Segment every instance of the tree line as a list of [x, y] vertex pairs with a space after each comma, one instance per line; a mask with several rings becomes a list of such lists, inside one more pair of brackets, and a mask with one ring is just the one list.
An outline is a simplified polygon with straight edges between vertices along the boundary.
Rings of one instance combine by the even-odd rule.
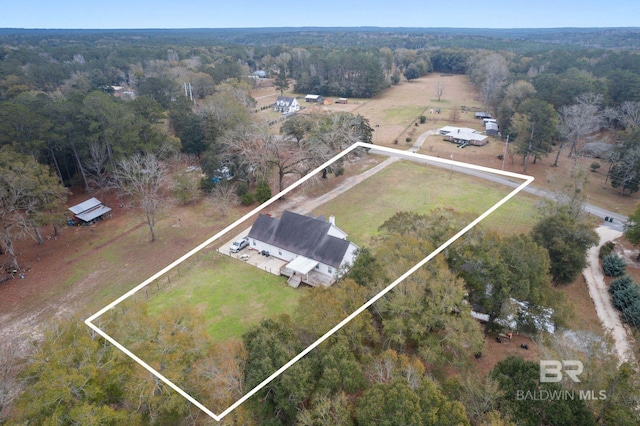
[[[284, 372], [224, 419], [223, 424], [338, 424], [345, 425], [396, 424], [434, 425], [487, 424], [573, 424], [579, 418], [583, 424], [632, 423], [638, 421], [634, 400], [639, 392], [631, 365], [617, 366], [600, 341], [583, 354], [568, 346], [545, 346], [548, 353], [567, 353], [600, 372], [581, 385], [541, 383], [537, 364], [513, 356], [498, 363], [486, 378], [476, 373], [476, 364], [485, 336], [470, 311], [480, 305], [491, 312], [490, 327], [500, 327], [498, 320], [514, 314], [508, 301], [515, 298], [526, 303], [535, 316], [536, 308], [553, 307], [555, 321], [567, 315], [565, 303], [551, 283], [554, 277], [553, 262], [563, 262], [545, 248], [546, 242], [571, 241], [573, 237], [550, 237], [535, 228], [530, 235], [502, 237], [478, 226], [444, 253], [430, 262]], [[303, 295], [293, 315], [265, 319], [245, 333], [240, 340], [214, 343], [206, 333], [201, 315], [193, 307], [179, 307], [161, 314], [150, 314], [145, 304], [126, 301], [99, 320], [101, 328], [212, 411], [220, 412], [257, 385], [423, 257], [451, 236], [468, 219], [453, 210], [439, 209], [425, 215], [401, 211], [385, 222], [371, 247], [363, 248], [350, 272], [331, 288], [312, 288]], [[202, 424], [209, 419], [197, 408], [73, 318], [52, 326], [6, 385], [25, 388], [13, 402], [8, 424], [28, 421], [45, 423], [55, 418], [58, 423]], [[514, 392], [577, 391], [583, 387], [607, 391], [607, 399], [581, 400], [530, 401], [514, 398]], [[540, 333], [538, 323], [521, 317], [515, 330]], [[548, 211], [546, 218], [566, 218], [566, 205], [554, 212]], [[538, 226], [546, 228], [550, 225], [543, 219]]]
[[638, 56], [591, 50], [558, 51], [554, 50], [531, 55], [516, 55], [504, 52], [478, 51], [468, 56], [466, 72], [478, 90], [483, 107], [497, 118], [502, 138], [510, 142], [511, 154], [521, 155], [525, 174], [528, 165], [556, 150], [553, 165], [557, 166], [562, 152], [570, 158], [586, 157], [595, 159], [591, 167], [596, 171], [601, 165], [598, 160], [608, 162], [607, 180], [613, 188], [618, 188], [623, 195], [638, 191], [640, 178], [636, 152], [638, 144], [638, 120], [640, 109], [640, 81]]

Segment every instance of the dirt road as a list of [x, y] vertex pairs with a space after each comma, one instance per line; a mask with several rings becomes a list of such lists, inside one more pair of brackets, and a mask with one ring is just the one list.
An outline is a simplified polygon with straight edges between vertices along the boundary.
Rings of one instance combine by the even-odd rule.
[[280, 206], [279, 211], [292, 210], [298, 213], [305, 214], [313, 212], [313, 210], [331, 200], [387, 167], [399, 159], [394, 157], [389, 157], [370, 169], [357, 175], [351, 176], [332, 190], [318, 197], [310, 197], [298, 196], [293, 198]]
[[621, 363], [627, 361], [636, 362], [632, 347], [632, 337], [627, 328], [622, 322], [618, 312], [613, 306], [605, 281], [598, 257], [599, 249], [605, 243], [619, 238], [622, 234], [621, 232], [607, 227], [602, 226], [596, 229], [600, 237], [599, 245], [590, 249], [587, 254], [589, 265], [583, 272], [586, 281], [589, 289], [589, 293], [594, 303], [597, 314], [605, 330], [611, 334], [614, 340], [614, 347], [617, 355]]

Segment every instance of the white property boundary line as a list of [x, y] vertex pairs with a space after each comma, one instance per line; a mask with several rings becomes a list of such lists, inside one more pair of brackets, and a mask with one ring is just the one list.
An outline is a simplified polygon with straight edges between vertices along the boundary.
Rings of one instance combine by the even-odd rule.
[[[129, 291], [85, 320], [86, 325], [92, 329], [136, 362], [215, 420], [219, 421], [277, 377], [345, 325], [437, 255], [532, 182], [534, 178], [530, 176], [449, 160], [368, 144], [361, 142], [357, 142], [342, 152], [320, 166], [293, 184], [216, 234]], [[137, 356], [122, 345], [93, 323], [99, 317], [119, 304], [212, 243], [235, 227], [296, 188], [333, 163], [357, 148], [368, 148], [372, 153], [381, 154], [415, 160], [426, 160], [452, 166], [457, 166], [518, 179], [525, 181], [512, 191], [418, 263], [318, 339], [221, 413], [217, 414], [211, 411]]]

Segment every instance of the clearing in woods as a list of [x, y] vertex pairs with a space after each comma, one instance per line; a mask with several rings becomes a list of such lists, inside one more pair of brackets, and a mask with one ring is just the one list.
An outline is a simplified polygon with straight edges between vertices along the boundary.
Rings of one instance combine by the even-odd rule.
[[[397, 162], [397, 157], [410, 158], [413, 163], [409, 167], [401, 168], [395, 178], [383, 175], [380, 181], [375, 181], [376, 174], [363, 181], [354, 180], [355, 188], [372, 187], [379, 193], [396, 193], [398, 176], [402, 176], [413, 184], [414, 192], [419, 192], [419, 205], [423, 204], [422, 194], [437, 194], [431, 201], [431, 209], [438, 207], [455, 209], [470, 213], [470, 223], [462, 229], [450, 229], [447, 241], [430, 253], [424, 253], [425, 257], [383, 290], [349, 315], [333, 328], [297, 355], [266, 379], [225, 410], [216, 414], [183, 391], [180, 383], [174, 383], [144, 361], [145, 354], [134, 354], [112, 337], [108, 330], [118, 326], [110, 321], [103, 325], [98, 325], [102, 316], [112, 311], [117, 305], [165, 279], [165, 275], [185, 265], [187, 281], [171, 288], [171, 295], [152, 296], [152, 311], [167, 310], [171, 312], [176, 303], [202, 307], [210, 332], [225, 333], [230, 324], [226, 320], [230, 318], [236, 323], [241, 323], [237, 330], [247, 329], [248, 325], [242, 322], [243, 314], [253, 309], [260, 309], [262, 305], [259, 300], [248, 301], [248, 297], [255, 297], [251, 292], [258, 292], [263, 284], [260, 279], [254, 280], [245, 275], [245, 267], [251, 268], [239, 259], [232, 259], [238, 267], [238, 274], [241, 281], [247, 280], [247, 286], [239, 285], [234, 273], [235, 265], [222, 265], [221, 280], [215, 280], [218, 261], [200, 263], [201, 255], [208, 261], [212, 245], [219, 249], [221, 243], [227, 241], [225, 237], [251, 225], [257, 213], [264, 211], [290, 193], [295, 197], [295, 191], [304, 183], [315, 180], [316, 176], [322, 173], [322, 166], [283, 192], [275, 195], [268, 201], [209, 239], [183, 257], [169, 265], [90, 317], [85, 322], [98, 333], [214, 419], [219, 420], [308, 353], [352, 319], [463, 235], [483, 219], [517, 194], [531, 182], [532, 178], [507, 172], [501, 173], [518, 182], [517, 189], [505, 188], [501, 194], [494, 188], [488, 189], [478, 182], [458, 181], [458, 175], [451, 164], [451, 172], [423, 162], [428, 160], [419, 155], [368, 146], [372, 153], [389, 155], [391, 161], [383, 161], [391, 168], [397, 165], [406, 166], [405, 161]], [[374, 224], [370, 229], [375, 229], [396, 210], [412, 211], [410, 204], [417, 198], [405, 193], [387, 200], [370, 196], [359, 200], [363, 210], [379, 204], [388, 206], [389, 216], [381, 215], [371, 218]], [[434, 169], [436, 174], [449, 174], [450, 186], [423, 188], [428, 181], [422, 173], [423, 169]], [[354, 206], [353, 194], [348, 190], [341, 195], [343, 206]], [[357, 144], [333, 158], [333, 162], [355, 151], [361, 143]], [[358, 209], [351, 209], [345, 216], [354, 220], [360, 217]], [[198, 267], [213, 270], [202, 276]], [[478, 166], [464, 166], [457, 166], [480, 170]], [[460, 195], [470, 188], [470, 194]], [[218, 297], [206, 297], [213, 292]], [[254, 321], [259, 321], [262, 315], [257, 315]], [[429, 206], [429, 202], [425, 197], [424, 204]], [[381, 168], [383, 174], [388, 168]], [[446, 160], [440, 162], [448, 165]], [[270, 274], [257, 270], [265, 275]]]
[[[165, 265], [176, 259], [201, 242], [204, 235], [213, 235], [229, 223], [245, 214], [250, 208], [237, 206], [225, 218], [207, 201], [188, 206], [180, 206], [172, 202], [167, 203], [163, 219], [158, 226], [158, 242], [151, 244], [148, 240], [148, 231], [135, 212], [120, 208], [116, 195], [110, 194], [105, 201], [113, 210], [113, 218], [89, 227], [62, 228], [60, 237], [54, 238], [51, 229], [43, 229], [44, 244], [40, 245], [31, 240], [17, 242], [16, 247], [21, 264], [27, 271], [23, 280], [17, 279], [0, 284], [0, 340], [7, 341], [14, 339], [25, 344], [39, 337], [42, 327], [61, 316], [77, 314], [84, 317], [124, 293]], [[350, 99], [349, 103], [312, 107], [321, 109], [350, 111], [368, 118], [374, 130], [373, 143], [404, 149], [410, 146], [405, 140], [415, 128], [414, 138], [425, 131], [448, 125], [481, 128], [472, 116], [474, 106], [480, 105], [466, 76], [442, 77], [438, 75], [430, 75], [411, 82], [404, 82], [369, 100]], [[504, 163], [496, 157], [504, 152], [504, 144], [495, 138], [485, 147], [468, 147], [462, 150], [436, 136], [427, 139], [420, 152], [431, 155], [458, 160], [500, 169]], [[605, 172], [589, 172], [588, 199], [593, 204], [609, 207], [627, 215], [634, 210], [638, 195], [623, 197], [605, 183]], [[568, 180], [574, 164], [588, 170], [592, 160], [579, 158], [575, 162], [562, 154], [559, 167], [551, 167], [553, 154], [529, 166], [527, 173], [536, 177], [535, 186], [550, 189], [555, 182]], [[348, 164], [345, 175], [329, 179], [328, 183], [337, 187], [352, 175], [374, 165], [371, 161]], [[581, 306], [576, 310], [577, 322], [592, 326], [595, 316], [592, 304], [582, 298]], [[261, 88], [252, 93], [259, 105], [273, 102], [278, 94], [273, 88]], [[522, 172], [521, 158], [504, 161], [505, 171]], [[69, 205], [77, 204], [90, 196], [76, 188], [69, 198]], [[489, 349], [484, 353], [496, 355], [490, 360], [484, 357], [480, 360], [487, 371], [494, 362], [500, 359], [500, 352]], [[435, 87], [438, 81], [442, 81], [444, 92], [441, 103], [435, 100]], [[421, 109], [427, 118], [426, 123], [415, 126], [418, 117], [412, 114]], [[441, 114], [430, 114], [432, 108], [441, 108]], [[459, 111], [462, 106], [469, 107], [470, 113]]]

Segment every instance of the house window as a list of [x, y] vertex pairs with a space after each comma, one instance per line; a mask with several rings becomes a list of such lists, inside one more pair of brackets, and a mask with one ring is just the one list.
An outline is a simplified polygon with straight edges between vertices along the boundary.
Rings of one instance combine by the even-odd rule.
[[278, 250], [278, 254], [281, 255], [282, 255], [282, 252], [279, 248]]
[[254, 247], [255, 245], [256, 247], [256, 240], [253, 240], [252, 242]]
[[331, 267], [326, 268], [328, 269], [328, 273], [332, 274], [331, 273], [333, 272]]

